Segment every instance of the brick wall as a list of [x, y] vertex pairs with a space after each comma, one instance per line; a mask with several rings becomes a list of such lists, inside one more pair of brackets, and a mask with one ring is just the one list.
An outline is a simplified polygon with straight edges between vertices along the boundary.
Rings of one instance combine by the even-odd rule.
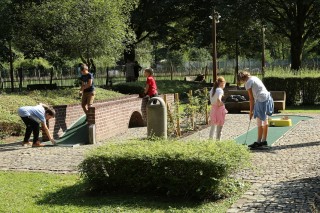
[[[110, 100], [106, 102], [95, 102], [92, 107], [90, 107], [87, 120], [89, 124], [95, 124], [96, 134], [96, 141], [102, 141], [113, 136], [126, 132], [129, 127], [137, 127], [146, 126], [147, 117], [146, 110], [146, 99], [138, 98], [138, 95], [130, 95], [124, 97]], [[74, 105], [61, 105], [52, 107], [56, 110], [56, 116], [54, 119], [50, 119], [49, 124], [49, 128], [54, 138], [57, 139], [74, 123], [81, 117], [84, 113], [80, 104], [76, 104]], [[172, 93], [167, 96], [167, 102], [171, 105], [174, 101], [174, 97]]]

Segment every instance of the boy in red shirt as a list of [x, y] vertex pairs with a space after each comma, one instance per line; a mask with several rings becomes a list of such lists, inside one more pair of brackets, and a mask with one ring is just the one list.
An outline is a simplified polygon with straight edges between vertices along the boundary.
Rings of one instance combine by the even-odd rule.
[[147, 79], [146, 80], [146, 86], [144, 92], [145, 95], [150, 97], [150, 98], [158, 96], [157, 87], [155, 80], [153, 76], [153, 69], [151, 68], [146, 68], [144, 71], [144, 75]]

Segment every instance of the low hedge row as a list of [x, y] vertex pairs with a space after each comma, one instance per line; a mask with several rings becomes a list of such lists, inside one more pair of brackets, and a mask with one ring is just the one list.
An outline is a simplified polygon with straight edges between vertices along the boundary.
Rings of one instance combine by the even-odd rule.
[[167, 141], [162, 141], [142, 141], [130, 142], [122, 144], [109, 144], [98, 148], [86, 157], [79, 167], [80, 172], [86, 183], [88, 183], [91, 189], [105, 192], [138, 193], [149, 193], [171, 197], [175, 197], [201, 200], [214, 198], [224, 196], [227, 190], [224, 186], [226, 178], [232, 173], [249, 165], [249, 158], [250, 154], [245, 146], [235, 144], [233, 141], [223, 142], [202, 141], [200, 142], [193, 141], [189, 142]]
[[313, 105], [316, 103], [320, 102], [320, 77], [288, 77], [284, 78], [280, 77], [264, 77], [263, 81], [267, 88], [271, 91], [286, 91], [286, 105], [294, 105], [300, 103], [306, 105]]
[[115, 84], [112, 86], [112, 90], [123, 94], [143, 94], [144, 92], [144, 87], [139, 84], [139, 82], [131, 82], [129, 83], [121, 83]]

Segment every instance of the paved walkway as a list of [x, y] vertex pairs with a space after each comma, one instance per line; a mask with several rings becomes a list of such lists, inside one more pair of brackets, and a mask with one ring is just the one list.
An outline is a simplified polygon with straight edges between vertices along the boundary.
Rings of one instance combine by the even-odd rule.
[[[252, 186], [227, 212], [312, 212], [315, 194], [320, 194], [320, 115], [310, 114], [314, 118], [309, 120], [300, 122], [275, 143], [272, 149], [268, 151], [261, 151], [253, 152], [253, 156], [252, 160], [255, 168], [251, 170], [247, 170], [235, 175], [242, 179], [252, 182]], [[37, 148], [23, 147], [18, 143], [11, 143], [13, 144], [0, 145], [0, 170], [38, 171], [60, 173], [77, 173], [77, 167], [84, 158], [87, 151], [102, 144], [88, 145], [70, 148], [71, 147], [53, 147]], [[246, 132], [249, 123], [247, 114], [228, 114], [226, 123], [223, 129], [223, 139], [232, 139]], [[116, 142], [123, 140], [129, 137], [134, 138], [141, 138], [146, 136], [147, 132], [146, 128], [134, 128], [129, 130], [127, 134], [123, 134], [110, 140]], [[209, 128], [206, 128], [182, 139], [183, 140], [202, 140], [207, 139], [209, 132]], [[251, 128], [255, 128], [255, 122], [251, 122]]]

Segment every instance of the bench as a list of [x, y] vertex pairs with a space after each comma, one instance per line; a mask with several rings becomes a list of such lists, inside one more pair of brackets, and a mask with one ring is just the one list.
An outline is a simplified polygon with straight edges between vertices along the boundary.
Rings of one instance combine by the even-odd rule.
[[[234, 112], [249, 111], [250, 109], [250, 105], [249, 100], [248, 91], [244, 90], [226, 90], [224, 96], [223, 100], [226, 101], [227, 98], [231, 95], [240, 95], [245, 97], [246, 101], [236, 102], [225, 102], [225, 106], [228, 111], [230, 112]], [[274, 101], [274, 112], [279, 112], [279, 110], [285, 110], [286, 94], [286, 92], [284, 91], [270, 91], [272, 97]]]

